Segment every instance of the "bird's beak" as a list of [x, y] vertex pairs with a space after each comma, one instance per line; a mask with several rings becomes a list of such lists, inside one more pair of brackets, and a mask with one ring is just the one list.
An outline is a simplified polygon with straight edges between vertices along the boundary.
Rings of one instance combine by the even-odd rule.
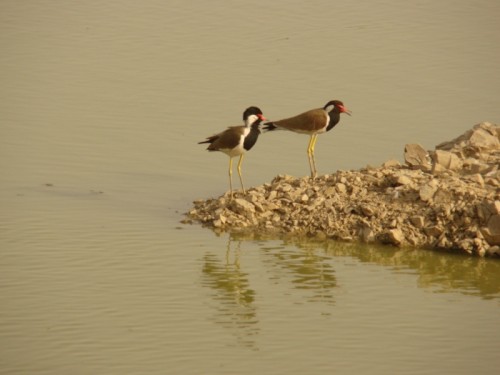
[[263, 121], [264, 121], [268, 119], [264, 117], [264, 116], [260, 114], [256, 116], [260, 117], [258, 118]]
[[341, 108], [341, 112], [345, 113], [350, 116], [352, 115], [352, 112], [345, 107], [343, 106], [341, 107], [339, 108]]

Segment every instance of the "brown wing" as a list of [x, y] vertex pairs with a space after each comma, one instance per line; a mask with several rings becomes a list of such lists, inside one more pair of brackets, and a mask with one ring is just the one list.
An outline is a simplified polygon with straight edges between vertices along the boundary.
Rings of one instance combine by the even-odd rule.
[[217, 151], [223, 149], [231, 149], [237, 146], [240, 140], [245, 128], [244, 126], [234, 126], [230, 127], [224, 131], [208, 138], [204, 143], [210, 143], [207, 149], [211, 151]]
[[327, 114], [325, 110], [321, 108], [310, 110], [296, 116], [277, 121], [271, 122], [277, 127], [296, 132], [303, 133], [309, 133], [317, 131], [323, 128], [327, 125]]

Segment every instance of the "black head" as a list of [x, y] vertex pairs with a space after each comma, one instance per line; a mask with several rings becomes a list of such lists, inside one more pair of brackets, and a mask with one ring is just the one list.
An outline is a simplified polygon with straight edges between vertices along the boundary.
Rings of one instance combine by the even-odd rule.
[[347, 109], [344, 105], [342, 101], [338, 100], [330, 100], [323, 108], [323, 109], [330, 113], [331, 112], [341, 113], [345, 113], [349, 115], [351, 115], [351, 111]]
[[252, 106], [250, 107], [248, 107], [243, 113], [243, 121], [245, 121], [247, 120], [249, 116], [254, 115], [258, 116], [263, 114], [259, 107]]
[[263, 115], [261, 110], [257, 107], [253, 106], [246, 109], [243, 114], [243, 119], [244, 121], [246, 126], [250, 126], [258, 120], [258, 123], [266, 119]]

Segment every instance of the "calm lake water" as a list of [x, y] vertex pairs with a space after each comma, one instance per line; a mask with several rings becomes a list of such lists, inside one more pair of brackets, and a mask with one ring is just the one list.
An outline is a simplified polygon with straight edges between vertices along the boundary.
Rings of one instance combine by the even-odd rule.
[[[180, 224], [194, 199], [218, 196], [227, 190], [227, 156], [209, 153], [196, 142], [231, 125], [239, 125], [244, 108], [259, 105], [267, 118], [278, 119], [324, 105], [329, 99], [341, 99], [352, 112], [331, 132], [318, 138], [316, 157], [319, 174], [377, 164], [392, 158], [402, 160], [404, 144], [417, 142], [429, 149], [482, 121], [500, 122], [500, 3], [496, 1], [421, 1], [413, 3], [394, 1], [264, 1], [242, 2], [210, 1], [26, 1], [0, 2], [0, 275], [0, 374], [364, 374], [496, 374], [500, 365], [500, 329], [497, 323], [500, 311], [500, 262], [431, 252], [329, 242], [220, 235], [200, 226]], [[307, 137], [289, 133], [263, 135], [244, 161], [243, 172], [247, 187], [269, 182], [276, 174], [308, 175]]]

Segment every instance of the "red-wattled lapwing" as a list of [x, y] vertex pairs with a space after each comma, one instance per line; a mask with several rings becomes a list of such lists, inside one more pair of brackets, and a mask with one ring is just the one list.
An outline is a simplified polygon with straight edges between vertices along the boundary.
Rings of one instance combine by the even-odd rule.
[[322, 108], [313, 109], [292, 117], [277, 121], [268, 122], [264, 124], [263, 131], [270, 131], [278, 129], [282, 129], [292, 131], [298, 133], [311, 135], [307, 150], [308, 157], [311, 173], [311, 178], [315, 178], [317, 174], [314, 154], [314, 150], [318, 134], [329, 131], [340, 121], [340, 113], [345, 113], [351, 116], [351, 111], [348, 110], [341, 101], [337, 100], [330, 101]]
[[245, 190], [243, 184], [241, 172], [241, 166], [243, 159], [244, 153], [252, 148], [255, 144], [261, 131], [260, 130], [261, 121], [266, 120], [261, 111], [258, 107], [253, 106], [246, 109], [243, 114], [244, 126], [234, 126], [229, 128], [222, 132], [207, 138], [205, 141], [199, 142], [199, 144], [209, 143], [207, 150], [212, 151], [221, 151], [229, 156], [229, 178], [231, 199], [233, 198], [232, 179], [232, 159], [236, 156], [240, 156], [237, 168], [243, 193], [245, 194]]

